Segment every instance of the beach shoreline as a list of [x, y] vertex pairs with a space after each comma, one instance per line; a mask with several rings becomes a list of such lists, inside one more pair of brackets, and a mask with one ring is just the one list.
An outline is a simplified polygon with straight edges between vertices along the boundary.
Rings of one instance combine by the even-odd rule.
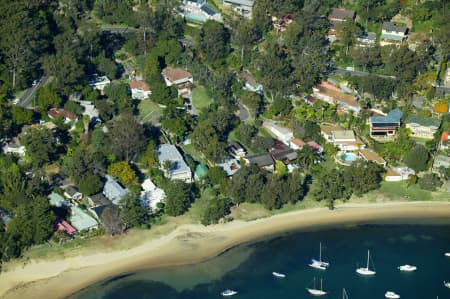
[[291, 232], [320, 230], [328, 228], [337, 228], [349, 225], [380, 224], [405, 224], [446, 225], [450, 224], [450, 202], [400, 202], [361, 204], [349, 204], [339, 205], [333, 212], [323, 207], [290, 212], [247, 222], [237, 221], [207, 227], [195, 224], [182, 225], [163, 237], [146, 241], [142, 245], [126, 250], [111, 251], [84, 256], [78, 256], [56, 260], [41, 260], [33, 261], [0, 274], [0, 298], [64, 298], [94, 283], [116, 276], [138, 270], [196, 263], [210, 259], [238, 245], [253, 242]]

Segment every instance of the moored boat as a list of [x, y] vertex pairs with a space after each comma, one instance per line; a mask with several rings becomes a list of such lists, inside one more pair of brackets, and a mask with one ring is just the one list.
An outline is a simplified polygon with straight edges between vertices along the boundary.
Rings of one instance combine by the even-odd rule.
[[227, 289], [228, 290], [224, 290], [221, 294], [222, 296], [227, 297], [232, 296], [237, 294], [238, 292], [233, 290]]
[[369, 269], [370, 253], [369, 249], [368, 252], [367, 263], [366, 267], [357, 268], [356, 271], [358, 273], [362, 275], [371, 276], [369, 275], [374, 275], [377, 273], [374, 271]]
[[444, 286], [448, 288], [450, 288], [450, 282], [448, 282], [444, 281]]
[[446, 252], [445, 255], [445, 256], [450, 257], [450, 252]]
[[322, 296], [327, 294], [327, 292], [323, 290], [322, 285], [322, 278], [321, 280], [320, 289], [316, 289], [315, 282], [315, 277], [314, 279], [314, 283], [313, 288], [306, 288], [308, 292], [312, 295], [317, 296]]
[[277, 272], [272, 272], [272, 275], [279, 278], [284, 278], [287, 276], [285, 274]]
[[396, 299], [400, 298], [400, 295], [392, 291], [388, 291], [385, 293], [385, 297], [391, 299]]
[[319, 253], [319, 260], [313, 259], [311, 259], [311, 263], [308, 265], [311, 267], [322, 270], [326, 270], [329, 266], [330, 264], [327, 262], [322, 261], [322, 249], [321, 244], [320, 242]]
[[417, 270], [417, 267], [415, 266], [406, 264], [406, 265], [399, 266], [398, 268], [400, 271], [411, 272]]

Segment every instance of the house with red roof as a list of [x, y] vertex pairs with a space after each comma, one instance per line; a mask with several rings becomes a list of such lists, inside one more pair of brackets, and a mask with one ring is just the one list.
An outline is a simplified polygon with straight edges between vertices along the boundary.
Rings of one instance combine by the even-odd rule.
[[194, 82], [192, 74], [186, 70], [182, 68], [177, 68], [167, 67], [162, 71], [162, 75], [167, 86], [175, 86], [178, 90], [178, 96], [189, 96], [191, 93], [191, 89]]
[[131, 92], [132, 98], [138, 100], [143, 100], [148, 99], [151, 93], [150, 87], [149, 86], [145, 81], [141, 80], [137, 80], [133, 81], [130, 81], [128, 84], [129, 87]]
[[58, 231], [62, 231], [66, 233], [68, 235], [72, 237], [77, 233], [77, 231], [74, 227], [64, 220], [60, 219], [59, 219], [56, 224], [56, 228]]
[[51, 108], [48, 112], [48, 114], [49, 118], [54, 119], [61, 118], [65, 124], [67, 124], [71, 122], [75, 122], [78, 120], [78, 116], [75, 114], [64, 109], [56, 108]]

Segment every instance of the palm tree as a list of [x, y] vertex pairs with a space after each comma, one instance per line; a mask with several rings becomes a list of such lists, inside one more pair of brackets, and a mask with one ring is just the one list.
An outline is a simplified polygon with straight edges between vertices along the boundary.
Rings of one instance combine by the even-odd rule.
[[303, 148], [298, 151], [297, 152], [297, 163], [301, 165], [306, 169], [308, 169], [314, 164], [317, 159], [318, 158], [315, 150], [311, 147], [307, 145], [306, 144]]

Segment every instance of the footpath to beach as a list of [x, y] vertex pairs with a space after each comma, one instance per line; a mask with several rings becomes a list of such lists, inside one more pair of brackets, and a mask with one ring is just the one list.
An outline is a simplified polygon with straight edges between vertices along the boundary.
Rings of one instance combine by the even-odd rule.
[[291, 212], [248, 222], [238, 221], [205, 227], [201, 225], [182, 225], [170, 233], [160, 238], [147, 241], [133, 249], [112, 251], [84, 256], [78, 256], [57, 260], [39, 260], [31, 261], [24, 265], [18, 266], [0, 274], [0, 298], [63, 298], [81, 289], [106, 278], [141, 269], [193, 263], [211, 258], [236, 245], [295, 230], [312, 230], [356, 224], [450, 224], [450, 202], [394, 202], [378, 204], [346, 204], [338, 207], [333, 211], [324, 208], [310, 209]]

